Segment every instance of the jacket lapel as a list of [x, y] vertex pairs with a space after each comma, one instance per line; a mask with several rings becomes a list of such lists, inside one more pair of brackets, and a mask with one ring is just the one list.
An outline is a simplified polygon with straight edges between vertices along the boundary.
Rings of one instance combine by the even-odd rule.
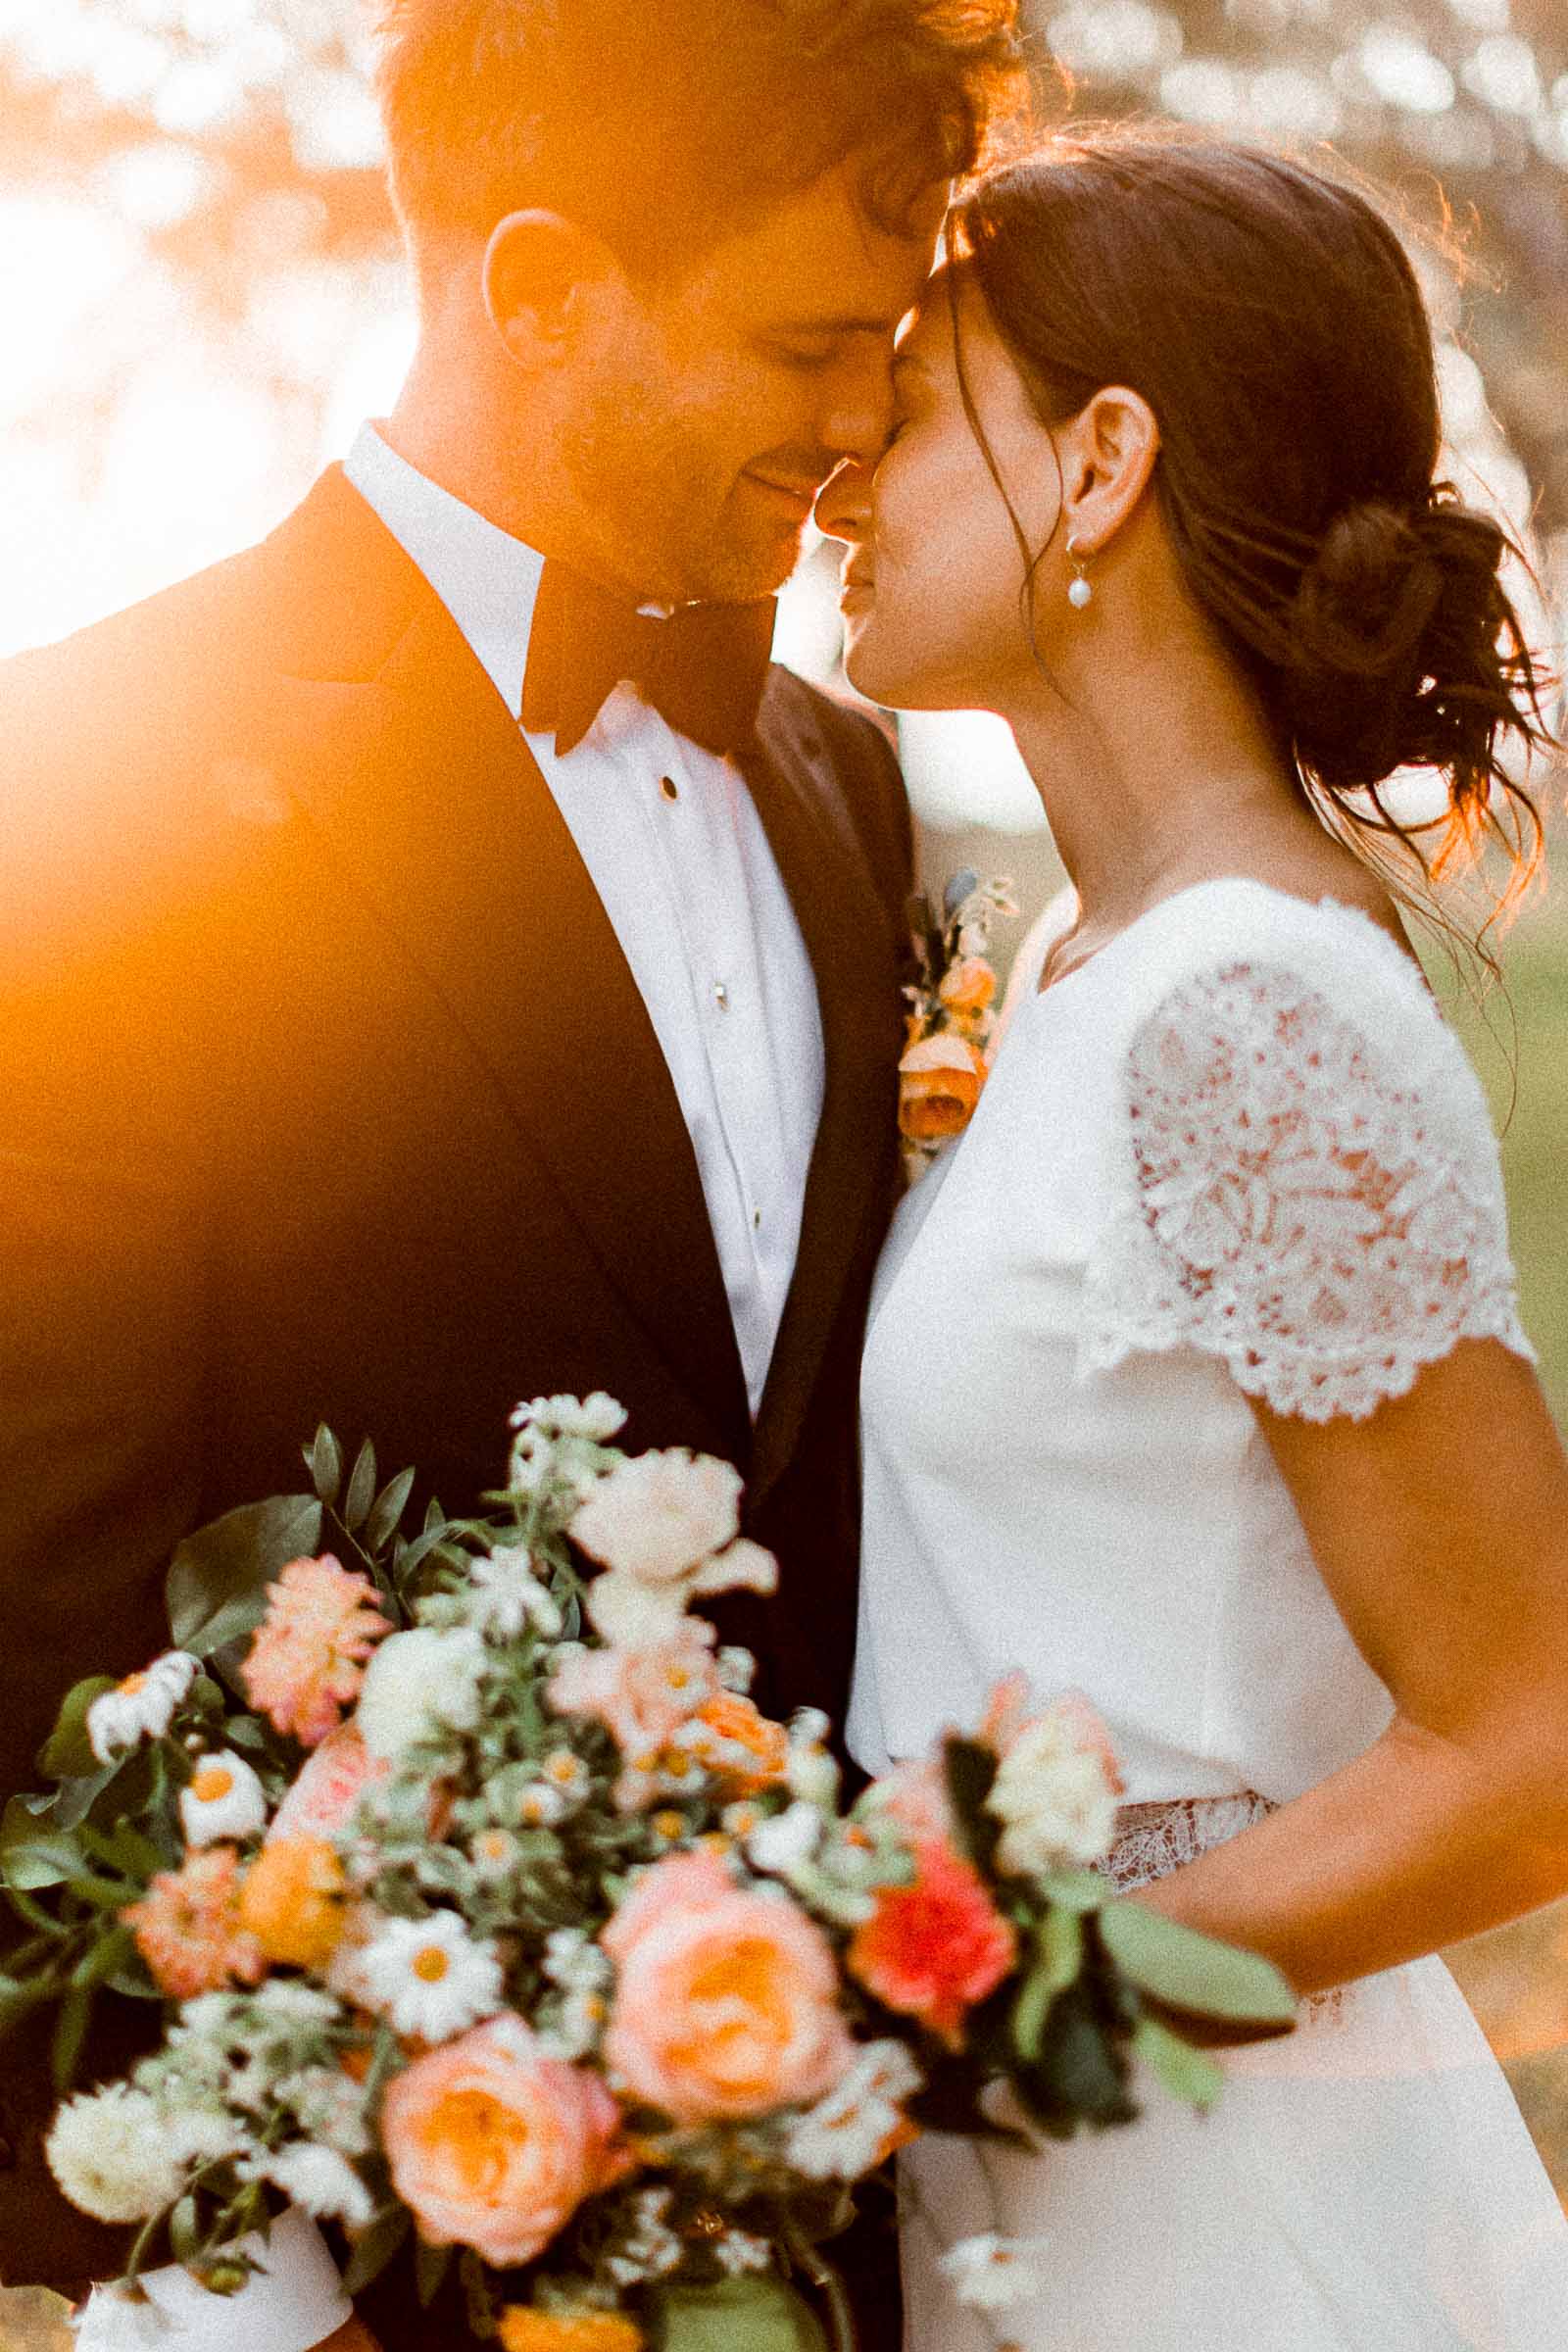
[[757, 748], [742, 762], [798, 918], [815, 977], [824, 1032], [825, 1077], [823, 1108], [809, 1169], [797, 1263], [758, 1420], [749, 1503], [757, 1510], [793, 1452], [869, 1218], [891, 1208], [895, 1168], [896, 1070], [903, 1031], [887, 914], [864, 869], [863, 854], [846, 814], [836, 822], [841, 784], [833, 775], [804, 698], [773, 693], [764, 702]]
[[279, 767], [355, 890], [372, 903], [468, 1042], [519, 1134], [556, 1182], [608, 1278], [684, 1389], [731, 1431], [737, 1459], [749, 1452], [750, 1427], [740, 1359], [689, 1134], [647, 1009], [579, 854], [519, 730], [439, 599], [337, 468], [274, 539], [282, 593], [311, 600], [310, 581], [323, 580], [335, 607], [328, 628], [312, 630], [309, 606], [287, 634], [266, 720], [286, 741]]

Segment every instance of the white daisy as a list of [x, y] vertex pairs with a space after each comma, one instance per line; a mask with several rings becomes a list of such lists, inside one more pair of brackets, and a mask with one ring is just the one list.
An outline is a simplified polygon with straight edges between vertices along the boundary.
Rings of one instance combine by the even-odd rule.
[[179, 1794], [180, 1818], [188, 1844], [200, 1846], [219, 1839], [242, 1840], [264, 1828], [267, 1818], [267, 1802], [262, 1783], [250, 1764], [231, 1750], [222, 1750], [198, 1758], [192, 1778]]
[[902, 2043], [889, 2038], [865, 2045], [838, 2085], [792, 2124], [787, 2144], [788, 2162], [810, 2178], [856, 2180], [872, 2168], [903, 2120], [899, 2103], [919, 2087], [923, 2078], [913, 2058]]
[[561, 1633], [563, 1620], [560, 1605], [538, 1577], [531, 1552], [524, 1546], [502, 1546], [472, 1561], [468, 1594], [469, 1620], [489, 1635], [515, 1640], [529, 1624], [547, 1639], [553, 1639]]
[[1040, 2266], [1050, 2244], [1045, 2238], [1009, 2239], [987, 2232], [961, 2241], [940, 2258], [939, 2267], [952, 2283], [957, 2300], [970, 2308], [983, 2311], [1004, 2310], [1044, 2291]]
[[200, 1671], [199, 1661], [181, 1650], [172, 1650], [160, 1656], [152, 1665], [131, 1675], [94, 1701], [87, 1711], [86, 1728], [91, 1750], [100, 1763], [108, 1763], [145, 1739], [162, 1739]]
[[470, 1839], [468, 1851], [476, 1876], [482, 1884], [492, 1885], [506, 1878], [515, 1866], [520, 1850], [517, 1838], [510, 1830], [497, 1826], [490, 1826], [477, 1831]]
[[613, 1971], [609, 1955], [580, 1927], [556, 1930], [547, 1938], [542, 1962], [543, 1972], [552, 1983], [569, 1991], [601, 1991], [611, 1981]]
[[165, 2111], [149, 2093], [122, 2082], [73, 2098], [59, 2109], [45, 2145], [46, 2159], [65, 2196], [81, 2211], [105, 2223], [140, 2222], [172, 2205], [184, 2187], [185, 2167], [169, 2135]]
[[530, 1828], [551, 1827], [564, 1818], [568, 1809], [568, 1799], [559, 1787], [543, 1779], [527, 1784], [520, 1792], [517, 1801], [517, 1819], [522, 1826]]
[[464, 1920], [456, 1912], [441, 1910], [422, 1920], [389, 1919], [359, 1956], [358, 1971], [372, 2005], [388, 2017], [397, 2032], [432, 2043], [444, 2042], [496, 2011], [502, 1999], [503, 1971], [492, 1945], [473, 1939]]
[[265, 2180], [283, 2191], [293, 2203], [317, 2219], [339, 2219], [351, 2229], [363, 2228], [374, 2216], [375, 2203], [364, 2181], [344, 2157], [330, 2148], [299, 2140], [275, 2152], [269, 2152], [243, 2170], [249, 2178]]

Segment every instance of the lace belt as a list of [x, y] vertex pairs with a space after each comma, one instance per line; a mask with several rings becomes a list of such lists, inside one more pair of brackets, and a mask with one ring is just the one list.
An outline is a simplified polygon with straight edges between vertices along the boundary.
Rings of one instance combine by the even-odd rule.
[[1250, 1790], [1231, 1795], [1136, 1803], [1118, 1808], [1115, 1838], [1102, 1867], [1122, 1894], [1160, 1878], [1226, 1841], [1273, 1812], [1275, 1804]]

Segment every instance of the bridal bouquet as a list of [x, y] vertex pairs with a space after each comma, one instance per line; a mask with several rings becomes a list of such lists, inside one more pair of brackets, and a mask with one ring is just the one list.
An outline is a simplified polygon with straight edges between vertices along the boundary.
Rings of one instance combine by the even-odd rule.
[[1011, 883], [1000, 878], [983, 881], [973, 869], [964, 869], [945, 885], [939, 917], [923, 892], [908, 902], [912, 977], [906, 985], [906, 1049], [900, 1062], [900, 1126], [908, 1180], [913, 1183], [946, 1144], [967, 1127], [988, 1075], [987, 1052], [995, 1024], [998, 976], [990, 956], [993, 923], [1017, 915]]
[[[243, 2241], [290, 2202], [343, 2228], [353, 2293], [414, 2235], [418, 2292], [428, 2301], [457, 2263], [473, 2330], [514, 2352], [632, 2352], [638, 2346], [821, 2344], [791, 2273], [819, 2286], [845, 2344], [849, 2328], [822, 2246], [848, 2220], [851, 2187], [922, 2127], [996, 2133], [987, 2093], [1000, 2082], [1044, 2132], [1130, 2122], [1129, 2062], [1142, 2054], [1181, 2097], [1211, 2100], [1217, 2070], [1151, 2012], [1150, 2000], [1220, 2016], [1288, 2020], [1291, 1995], [1273, 1971], [1117, 1899], [1102, 1875], [1119, 1784], [1100, 1724], [1076, 1698], [1034, 1712], [1005, 1685], [980, 1727], [845, 1800], [820, 1715], [773, 1723], [746, 1695], [752, 1668], [689, 1604], [733, 1587], [773, 1588], [773, 1558], [738, 1534], [739, 1477], [714, 1459], [616, 1449], [621, 1410], [599, 1395], [519, 1407], [508, 1486], [489, 1519], [449, 1520], [433, 1502], [417, 1535], [403, 1532], [413, 1473], [380, 1492], [368, 1446], [349, 1477], [325, 1429], [306, 1452], [316, 1491], [236, 1510], [180, 1547], [168, 1587], [175, 1647], [124, 1682], [92, 1679], [70, 1692], [43, 1759], [50, 1791], [11, 1802], [0, 1841], [0, 1879], [30, 1933], [0, 1984], [4, 2023], [57, 2001], [56, 2071], [68, 2089], [98, 1987], [163, 2003], [163, 2043], [124, 2080], [65, 2099], [47, 2152], [64, 2193], [100, 2220], [140, 2225], [120, 2294], [136, 2302], [138, 2272], [172, 2256], [218, 2294], [237, 2290], [256, 2262]], [[955, 2250], [955, 2278], [972, 2298], [994, 2301], [1009, 2248], [981, 2239]]]

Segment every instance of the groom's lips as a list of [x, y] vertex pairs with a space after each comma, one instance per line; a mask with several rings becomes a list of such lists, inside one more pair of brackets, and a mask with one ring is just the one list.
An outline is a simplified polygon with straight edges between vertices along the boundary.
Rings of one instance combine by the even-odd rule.
[[769, 493], [778, 501], [789, 508], [797, 520], [803, 522], [810, 517], [820, 484], [804, 484], [784, 480], [747, 468], [744, 477], [752, 484]]

